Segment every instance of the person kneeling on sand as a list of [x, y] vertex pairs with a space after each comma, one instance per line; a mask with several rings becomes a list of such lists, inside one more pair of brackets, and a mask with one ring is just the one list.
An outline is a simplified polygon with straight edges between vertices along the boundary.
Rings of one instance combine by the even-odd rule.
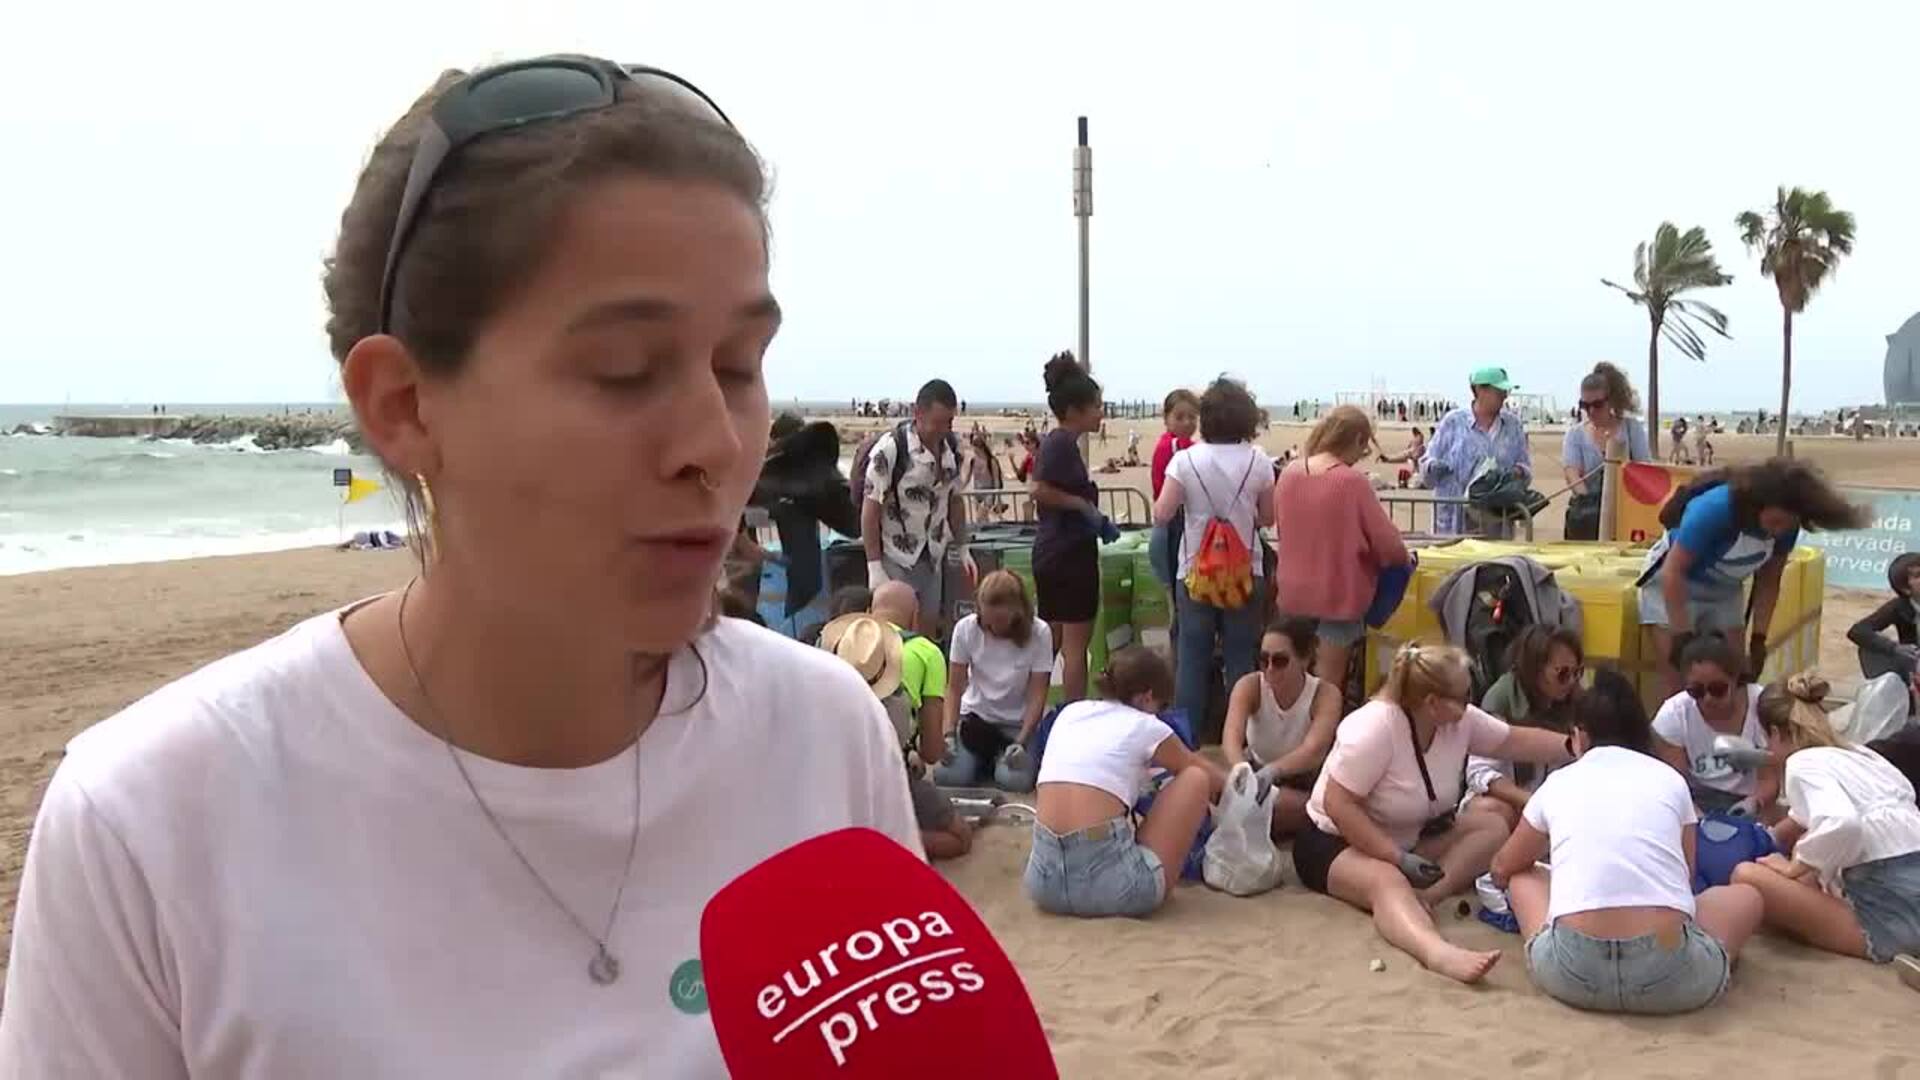
[[1920, 953], [1920, 812], [1911, 783], [1878, 752], [1841, 741], [1832, 731], [1822, 705], [1829, 689], [1825, 680], [1810, 671], [1767, 686], [1759, 699], [1759, 715], [1774, 755], [1784, 756], [1786, 816], [1773, 831], [1781, 847], [1789, 853], [1737, 865], [1732, 879], [1758, 889], [1764, 901], [1765, 923], [1818, 948], [1881, 963], [1898, 960], [1908, 981], [1920, 987], [1920, 965], [1911, 954]]
[[[1715, 886], [1696, 897], [1691, 889], [1698, 822], [1686, 781], [1653, 754], [1650, 722], [1629, 679], [1605, 670], [1575, 703], [1573, 740], [1579, 760], [1552, 773], [1526, 803], [1520, 823], [1492, 862], [1493, 883], [1505, 887], [1525, 941], [1529, 972], [1540, 989], [1568, 1005], [1596, 1011], [1665, 1014], [1693, 1011], [1720, 999], [1730, 981], [1731, 964], [1761, 921], [1760, 893], [1748, 885]], [[1536, 865], [1551, 847], [1552, 872]]]
[[[1571, 629], [1535, 623], [1522, 630], [1509, 649], [1509, 670], [1497, 679], [1482, 698], [1481, 709], [1512, 724], [1569, 733], [1571, 704], [1579, 689], [1585, 658], [1580, 636]], [[1462, 813], [1495, 814], [1509, 830], [1515, 825], [1530, 796], [1544, 780], [1549, 770], [1470, 754], [1464, 778], [1468, 792], [1461, 805]]]
[[1339, 726], [1342, 700], [1336, 680], [1324, 680], [1308, 672], [1316, 651], [1315, 619], [1282, 615], [1267, 627], [1260, 644], [1257, 670], [1239, 679], [1230, 694], [1222, 741], [1228, 763], [1247, 762], [1278, 787], [1274, 804], [1271, 831], [1276, 841], [1309, 826], [1305, 806]]
[[[1224, 772], [1192, 752], [1157, 714], [1172, 695], [1172, 674], [1165, 657], [1145, 647], [1131, 646], [1114, 653], [1097, 686], [1106, 700], [1078, 702], [1065, 707], [1053, 721], [1039, 775], [1032, 849], [1023, 880], [1028, 895], [1044, 911], [1083, 916], [1146, 916], [1161, 906], [1176, 882], [1211, 802], [1223, 787]], [[1143, 792], [1151, 766], [1175, 773], [1137, 829], [1129, 809]]]
[[1411, 644], [1399, 649], [1386, 682], [1375, 699], [1345, 718], [1306, 808], [1314, 827], [1301, 830], [1292, 847], [1296, 871], [1305, 886], [1371, 912], [1380, 935], [1433, 970], [1466, 983], [1480, 980], [1499, 958], [1499, 951], [1473, 951], [1449, 943], [1439, 934], [1429, 910], [1435, 903], [1462, 890], [1487, 869], [1491, 857], [1508, 836], [1506, 826], [1494, 815], [1455, 816], [1467, 753], [1555, 767], [1572, 759], [1570, 739], [1546, 730], [1513, 727], [1468, 703], [1471, 687], [1468, 657], [1456, 647]]
[[1034, 779], [1029, 745], [1044, 711], [1054, 660], [1050, 627], [1036, 618], [1033, 603], [1019, 577], [1002, 569], [984, 576], [976, 591], [977, 612], [960, 620], [953, 630], [945, 730], [954, 737], [951, 759], [935, 776], [939, 784], [969, 786], [991, 777], [993, 782], [1011, 791], [1032, 791]]

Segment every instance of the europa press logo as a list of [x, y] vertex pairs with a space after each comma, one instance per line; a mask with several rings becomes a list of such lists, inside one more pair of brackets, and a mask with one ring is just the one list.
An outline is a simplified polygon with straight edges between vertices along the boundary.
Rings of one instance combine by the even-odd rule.
[[1057, 1077], [1039, 1020], [1012, 964], [967, 901], [926, 864], [891, 839], [870, 830], [848, 829], [804, 842], [754, 868], [716, 895], [702, 916], [701, 959], [712, 1020], [729, 1070], [734, 1077], [897, 1076], [908, 1070], [916, 1077]]

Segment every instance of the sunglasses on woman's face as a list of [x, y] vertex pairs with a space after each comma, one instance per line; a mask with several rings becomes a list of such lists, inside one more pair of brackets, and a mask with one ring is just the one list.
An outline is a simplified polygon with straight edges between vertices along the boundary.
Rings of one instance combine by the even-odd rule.
[[1548, 669], [1548, 675], [1556, 684], [1564, 686], [1578, 680], [1583, 672], [1583, 665], [1578, 664], [1554, 666]]
[[1283, 671], [1289, 667], [1293, 659], [1290, 654], [1282, 652], [1272, 652], [1262, 651], [1259, 655], [1260, 664], [1263, 669], [1273, 671]]
[[1579, 404], [1582, 409], [1589, 412], [1607, 407], [1608, 403], [1605, 399], [1591, 400], [1582, 399]]
[[1685, 692], [1696, 701], [1710, 697], [1716, 700], [1726, 697], [1732, 688], [1730, 683], [1725, 681], [1714, 681], [1709, 683], [1689, 683], [1685, 688]]

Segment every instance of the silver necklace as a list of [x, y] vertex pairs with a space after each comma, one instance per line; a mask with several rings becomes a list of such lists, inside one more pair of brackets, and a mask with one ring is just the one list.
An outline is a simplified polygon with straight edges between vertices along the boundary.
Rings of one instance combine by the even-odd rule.
[[620, 977], [621, 965], [608, 946], [632, 870], [639, 831], [641, 794], [638, 731], [634, 743], [634, 780], [633, 819], [625, 867], [601, 933], [596, 935], [587, 923], [567, 905], [534, 866], [479, 791], [458, 750], [450, 739], [448, 726], [440, 716], [414, 660], [405, 631], [404, 614], [417, 578], [408, 583], [403, 593], [397, 617], [399, 642], [409, 674], [454, 766], [475, 802], [494, 830], [529, 875], [551, 902], [596, 947], [587, 967], [589, 979], [598, 986], [610, 985]]

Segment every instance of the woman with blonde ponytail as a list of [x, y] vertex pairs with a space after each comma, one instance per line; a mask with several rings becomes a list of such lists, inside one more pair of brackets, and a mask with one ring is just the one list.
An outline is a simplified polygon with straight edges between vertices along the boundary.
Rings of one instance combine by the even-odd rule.
[[1511, 726], [1470, 703], [1471, 685], [1467, 656], [1456, 647], [1413, 644], [1402, 647], [1378, 696], [1343, 720], [1306, 807], [1311, 826], [1300, 831], [1293, 845], [1295, 867], [1304, 885], [1370, 912], [1381, 935], [1432, 970], [1469, 984], [1481, 980], [1500, 957], [1500, 951], [1474, 951], [1447, 942], [1439, 933], [1429, 910], [1434, 904], [1465, 889], [1484, 872], [1509, 831], [1495, 815], [1455, 816], [1467, 753], [1554, 767], [1572, 760], [1571, 740], [1559, 732]]
[[1732, 880], [1758, 888], [1763, 898], [1766, 924], [1821, 949], [1883, 963], [1897, 959], [1920, 973], [1910, 953], [1920, 952], [1920, 811], [1911, 782], [1877, 752], [1845, 742], [1832, 732], [1822, 704], [1830, 688], [1820, 675], [1809, 671], [1766, 686], [1757, 705], [1773, 754], [1785, 760], [1784, 800], [1789, 814], [1773, 831], [1784, 854], [1737, 866]]

